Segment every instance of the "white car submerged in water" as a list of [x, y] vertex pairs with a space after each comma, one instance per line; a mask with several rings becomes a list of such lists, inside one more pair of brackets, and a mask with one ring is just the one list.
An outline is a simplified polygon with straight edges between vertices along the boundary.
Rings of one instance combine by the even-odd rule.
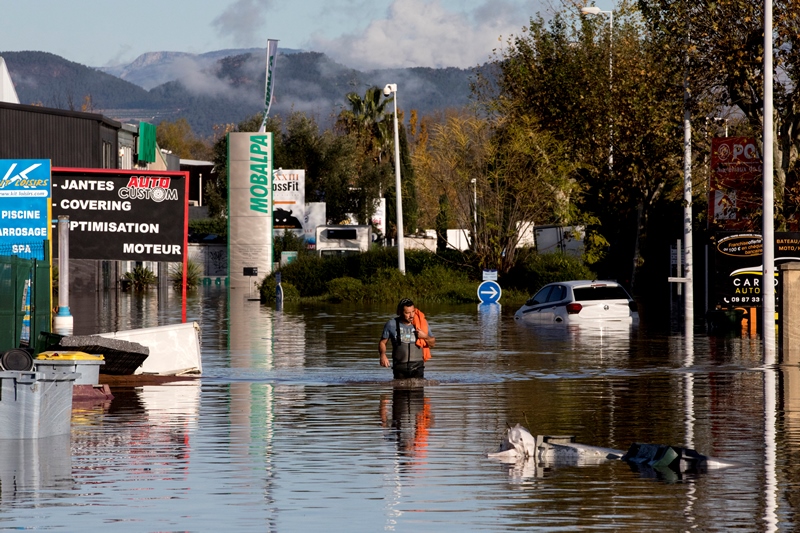
[[620, 284], [612, 281], [579, 280], [550, 283], [544, 286], [515, 313], [515, 320], [519, 320], [532, 324], [594, 324], [598, 325], [613, 324], [637, 324], [639, 319], [636, 303]]

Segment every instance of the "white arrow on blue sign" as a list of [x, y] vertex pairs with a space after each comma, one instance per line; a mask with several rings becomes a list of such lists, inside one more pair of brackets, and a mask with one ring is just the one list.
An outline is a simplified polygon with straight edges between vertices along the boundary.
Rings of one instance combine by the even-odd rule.
[[502, 294], [501, 288], [497, 282], [492, 280], [488, 280], [481, 283], [478, 288], [477, 295], [481, 302], [485, 304], [492, 304], [498, 302]]

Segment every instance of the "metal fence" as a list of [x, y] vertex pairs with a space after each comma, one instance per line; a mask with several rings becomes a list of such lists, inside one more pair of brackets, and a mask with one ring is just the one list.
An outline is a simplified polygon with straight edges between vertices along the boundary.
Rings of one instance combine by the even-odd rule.
[[49, 256], [49, 241], [45, 240], [43, 241], [37, 241], [17, 243], [12, 244], [4, 243], [0, 244], [0, 256], [7, 256], [5, 257], [15, 256], [26, 259], [36, 259], [43, 260]]
[[[26, 248], [24, 252], [12, 253], [14, 249], [9, 245], [0, 246], [0, 351], [27, 345], [34, 346], [40, 332], [49, 332], [51, 328], [51, 288], [49, 246], [47, 241], [30, 244], [30, 251]], [[36, 259], [37, 252], [42, 254], [43, 259]], [[38, 250], [34, 250], [32, 246], [38, 246]]]

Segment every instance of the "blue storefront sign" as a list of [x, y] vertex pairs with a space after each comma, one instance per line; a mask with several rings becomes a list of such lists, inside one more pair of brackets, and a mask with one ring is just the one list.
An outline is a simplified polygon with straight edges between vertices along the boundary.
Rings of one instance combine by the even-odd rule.
[[0, 160], [0, 255], [15, 255], [25, 258], [44, 259], [44, 242], [50, 238], [50, 224], [51, 168], [49, 160]]

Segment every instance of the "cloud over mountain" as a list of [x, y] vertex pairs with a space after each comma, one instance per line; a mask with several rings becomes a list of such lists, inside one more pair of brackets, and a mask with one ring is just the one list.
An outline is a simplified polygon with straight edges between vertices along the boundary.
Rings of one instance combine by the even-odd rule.
[[445, 8], [439, 0], [395, 0], [390, 7], [385, 18], [373, 20], [363, 32], [347, 34], [333, 39], [315, 38], [309, 44], [307, 48], [324, 52], [338, 62], [360, 69], [424, 67], [440, 68], [452, 66], [462, 68], [469, 68], [486, 62], [495, 48], [500, 44], [498, 40], [520, 32], [522, 27], [526, 25], [539, 2], [531, 1], [522, 6], [503, 0], [489, 0], [476, 7], [467, 15], [454, 13]]

